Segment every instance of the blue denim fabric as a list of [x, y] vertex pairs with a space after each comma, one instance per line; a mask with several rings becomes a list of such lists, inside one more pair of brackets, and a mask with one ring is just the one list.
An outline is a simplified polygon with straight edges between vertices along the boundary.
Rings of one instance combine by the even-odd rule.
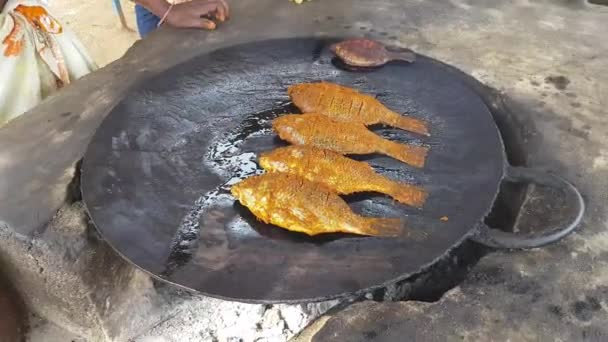
[[145, 38], [148, 34], [155, 30], [160, 20], [161, 19], [140, 5], [136, 5], [135, 8], [136, 20], [139, 33], [141, 38]]

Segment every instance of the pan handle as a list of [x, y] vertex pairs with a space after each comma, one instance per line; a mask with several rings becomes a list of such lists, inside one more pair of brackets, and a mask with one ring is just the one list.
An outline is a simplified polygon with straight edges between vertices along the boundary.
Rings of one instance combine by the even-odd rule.
[[[585, 204], [579, 191], [571, 183], [560, 177], [537, 169], [518, 167], [508, 167], [506, 174], [506, 181], [532, 183], [552, 187], [558, 190], [565, 196], [566, 202], [569, 206], [573, 206], [572, 214], [568, 218], [564, 218], [561, 223], [555, 226], [544, 227], [533, 227], [530, 233], [523, 233], [507, 232], [500, 230], [491, 228], [482, 223], [479, 228], [477, 234], [472, 237], [472, 240], [492, 248], [509, 249], [527, 249], [539, 247], [555, 242], [566, 236], [576, 228], [581, 221], [585, 208]], [[547, 210], [555, 210], [553, 207]]]

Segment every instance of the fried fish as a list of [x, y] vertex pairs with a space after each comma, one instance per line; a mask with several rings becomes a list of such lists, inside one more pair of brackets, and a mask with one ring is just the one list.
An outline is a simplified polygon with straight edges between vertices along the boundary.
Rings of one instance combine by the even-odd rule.
[[397, 182], [376, 173], [372, 167], [366, 163], [353, 160], [335, 152], [308, 146], [287, 146], [263, 153], [259, 158], [259, 163], [268, 172], [281, 172], [293, 174], [303, 177], [310, 181], [322, 183], [340, 194], [350, 194], [360, 192], [377, 192], [387, 194], [403, 204], [421, 208], [428, 194], [421, 188], [411, 185]]
[[369, 125], [380, 123], [423, 135], [430, 135], [426, 122], [397, 113], [389, 109], [373, 97], [359, 92], [353, 89], [332, 83], [324, 82], [306, 83], [293, 85], [288, 88], [288, 94], [295, 105], [304, 113], [314, 112], [326, 115], [335, 120], [358, 122]]
[[388, 237], [400, 235], [403, 226], [400, 219], [389, 219], [366, 217], [358, 215], [351, 210], [347, 203], [330, 189], [320, 183], [312, 182], [299, 176], [283, 173], [266, 173], [261, 175], [250, 177], [232, 186], [231, 192], [236, 199], [263, 222], [272, 224], [291, 231], [299, 232], [312, 236], [325, 233], [347, 233], [371, 236], [384, 236]]
[[424, 147], [407, 145], [384, 139], [367, 129], [363, 124], [355, 122], [349, 122], [335, 121], [322, 114], [309, 113], [307, 114], [289, 114], [276, 118], [272, 124], [273, 128], [278, 134], [280, 138], [296, 145], [307, 145], [334, 151], [343, 154], [363, 154], [380, 153], [390, 156], [407, 164], [417, 167], [423, 167], [428, 149]]

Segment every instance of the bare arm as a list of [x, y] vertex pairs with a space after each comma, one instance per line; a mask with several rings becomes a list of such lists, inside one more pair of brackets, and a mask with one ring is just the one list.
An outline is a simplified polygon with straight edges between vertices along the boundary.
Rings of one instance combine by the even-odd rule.
[[134, 0], [139, 4], [147, 9], [157, 16], [162, 18], [169, 10], [165, 21], [171, 26], [183, 28], [193, 28], [216, 29], [216, 22], [223, 22], [229, 18], [229, 7], [226, 0], [195, 0], [175, 5], [169, 12], [170, 4], [165, 0]]
[[1, 13], [3, 9], [5, 4], [6, 4], [7, 0], [0, 0], [0, 11]]

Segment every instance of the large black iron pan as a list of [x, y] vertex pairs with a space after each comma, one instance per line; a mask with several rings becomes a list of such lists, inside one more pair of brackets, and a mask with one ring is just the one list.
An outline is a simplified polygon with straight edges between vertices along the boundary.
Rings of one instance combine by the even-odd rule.
[[[97, 229], [116, 251], [140, 268], [163, 280], [212, 296], [250, 302], [295, 302], [321, 300], [360, 293], [401, 280], [423, 271], [471, 236], [491, 246], [508, 248], [535, 247], [554, 241], [571, 231], [580, 220], [584, 205], [577, 190], [559, 177], [507, 165], [500, 133], [488, 109], [480, 97], [440, 63], [420, 55], [414, 65], [392, 64], [370, 72], [349, 72], [334, 67], [327, 49], [331, 41], [315, 39], [287, 39], [266, 41], [231, 47], [204, 55], [169, 70], [141, 85], [126, 96], [112, 111], [97, 131], [84, 158], [82, 177], [83, 198]], [[412, 228], [427, 231], [428, 238], [417, 242], [405, 236], [394, 239], [336, 236], [312, 238], [262, 224], [228, 195], [227, 188], [234, 182], [256, 172], [255, 153], [283, 145], [269, 130], [271, 118], [291, 110], [285, 90], [291, 84], [319, 80], [336, 82], [373, 94], [391, 108], [430, 121], [432, 137], [424, 139], [401, 131], [379, 127], [375, 131], [393, 140], [427, 144], [431, 149], [426, 167], [420, 171], [380, 155], [363, 158], [380, 172], [394, 179], [419, 183], [431, 193], [423, 210], [408, 208], [381, 196], [364, 195], [348, 198], [355, 211], [371, 216], [405, 217]], [[545, 230], [539, 235], [516, 235], [486, 228], [482, 223], [492, 206], [500, 186], [506, 178], [556, 186], [575, 209], [562, 226]]]

